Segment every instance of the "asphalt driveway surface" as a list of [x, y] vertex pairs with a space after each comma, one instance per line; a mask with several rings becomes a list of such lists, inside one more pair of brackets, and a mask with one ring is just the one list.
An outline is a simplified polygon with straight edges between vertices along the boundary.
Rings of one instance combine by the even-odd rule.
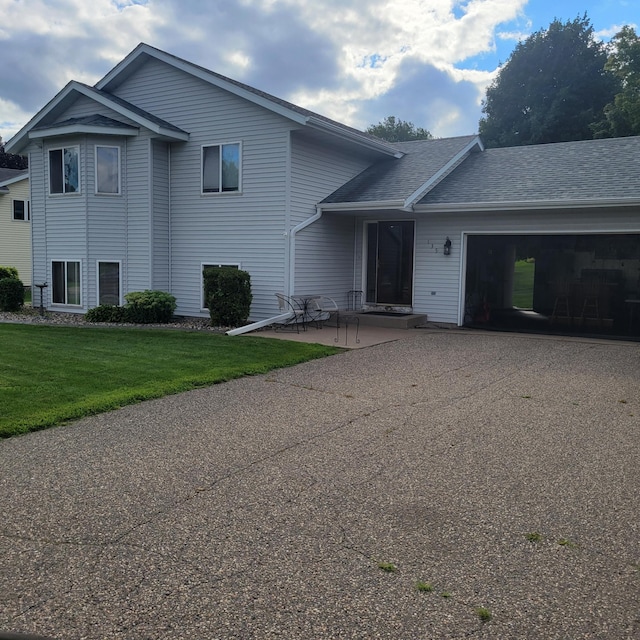
[[0, 629], [65, 639], [144, 638], [389, 638], [640, 639], [640, 344], [427, 330], [409, 338], [130, 407], [54, 429], [0, 442]]

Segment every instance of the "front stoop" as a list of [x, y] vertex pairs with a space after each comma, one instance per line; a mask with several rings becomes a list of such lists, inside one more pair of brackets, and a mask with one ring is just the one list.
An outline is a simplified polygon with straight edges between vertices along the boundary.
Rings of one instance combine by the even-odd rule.
[[361, 312], [356, 313], [350, 312], [340, 312], [346, 315], [352, 315], [358, 317], [360, 322], [360, 326], [371, 326], [396, 329], [409, 329], [421, 326], [427, 323], [427, 314], [405, 314], [407, 315], [389, 313], [385, 314]]

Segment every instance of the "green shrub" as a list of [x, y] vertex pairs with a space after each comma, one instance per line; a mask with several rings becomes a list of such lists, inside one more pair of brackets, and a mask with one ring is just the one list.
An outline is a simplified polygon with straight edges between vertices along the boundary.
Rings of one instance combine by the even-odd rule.
[[125, 321], [126, 315], [126, 308], [114, 305], [103, 304], [89, 310], [85, 316], [86, 320], [90, 322], [101, 322], [120, 323]]
[[7, 278], [19, 278], [19, 274], [17, 268], [8, 266], [0, 266], [0, 280]]
[[17, 311], [24, 305], [24, 286], [21, 280], [16, 277], [5, 277], [0, 280], [0, 311]]
[[170, 322], [176, 307], [176, 301], [175, 297], [168, 293], [156, 290], [146, 290], [138, 292], [131, 292], [125, 295], [125, 299], [127, 303], [125, 307], [125, 322], [148, 324], [149, 323], [166, 323]]
[[252, 297], [249, 273], [232, 267], [208, 267], [203, 270], [204, 284], [204, 294], [210, 314], [212, 326], [240, 326], [246, 323], [249, 316]]

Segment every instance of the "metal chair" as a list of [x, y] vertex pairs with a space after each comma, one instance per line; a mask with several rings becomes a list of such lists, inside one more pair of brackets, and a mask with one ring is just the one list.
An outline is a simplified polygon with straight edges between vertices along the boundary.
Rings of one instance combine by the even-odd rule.
[[313, 322], [315, 322], [318, 328], [322, 328], [324, 322], [330, 320], [331, 316], [335, 316], [338, 324], [338, 317], [339, 309], [337, 304], [332, 298], [324, 296], [319, 296], [309, 300], [308, 309], [309, 319]]
[[[279, 322], [278, 325], [282, 331], [289, 330], [299, 332], [300, 323], [302, 324], [303, 330], [306, 330], [305, 319], [305, 311], [296, 304], [290, 297], [286, 296], [282, 293], [275, 293], [281, 313], [289, 313], [290, 315], [288, 319]], [[275, 329], [277, 332], [278, 328]]]

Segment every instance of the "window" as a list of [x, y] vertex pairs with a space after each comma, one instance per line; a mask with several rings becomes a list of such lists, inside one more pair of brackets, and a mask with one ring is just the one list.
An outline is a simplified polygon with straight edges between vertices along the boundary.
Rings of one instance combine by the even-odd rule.
[[98, 261], [98, 304], [121, 305], [120, 291], [121, 289], [120, 280], [120, 262]]
[[80, 191], [79, 182], [79, 158], [78, 147], [49, 150], [49, 168], [50, 194], [76, 193]]
[[240, 192], [241, 158], [240, 147], [239, 143], [202, 146], [202, 193]]
[[96, 194], [109, 194], [116, 195], [120, 194], [120, 148], [111, 146], [96, 146], [95, 151], [96, 179]]
[[81, 302], [80, 291], [80, 261], [52, 261], [52, 300], [54, 304], [75, 305], [80, 306]]
[[240, 269], [240, 264], [235, 264], [205, 263], [201, 263], [201, 309], [208, 309], [208, 306], [206, 302], [204, 288], [204, 269], [211, 267], [227, 267], [236, 269]]
[[30, 221], [30, 212], [29, 201], [15, 200], [13, 202], [13, 220], [18, 221]]

